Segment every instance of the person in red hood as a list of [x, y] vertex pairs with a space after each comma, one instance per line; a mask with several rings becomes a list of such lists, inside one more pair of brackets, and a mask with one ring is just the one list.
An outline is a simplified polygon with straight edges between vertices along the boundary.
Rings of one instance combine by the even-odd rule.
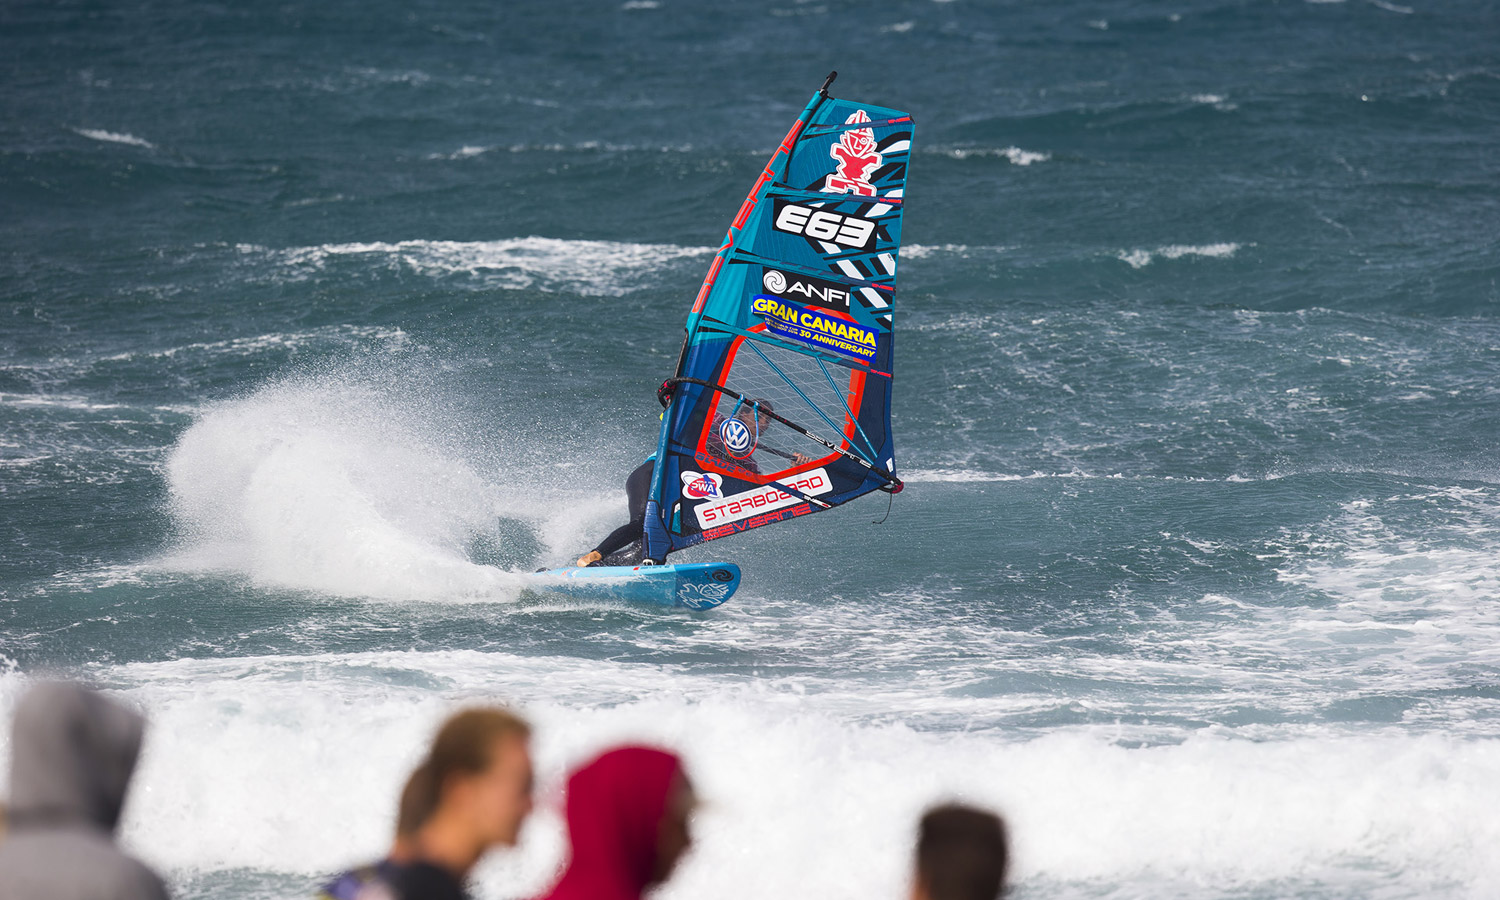
[[626, 746], [609, 750], [572, 774], [567, 785], [566, 811], [572, 855], [559, 881], [542, 900], [639, 900], [646, 889], [665, 882], [691, 844], [689, 820], [697, 800], [678, 756], [668, 751], [638, 746]]

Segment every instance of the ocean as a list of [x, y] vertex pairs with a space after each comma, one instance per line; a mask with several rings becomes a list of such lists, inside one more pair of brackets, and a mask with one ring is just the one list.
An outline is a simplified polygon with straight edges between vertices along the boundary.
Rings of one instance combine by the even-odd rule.
[[[401, 783], [441, 718], [464, 703], [508, 701], [535, 721], [540, 805], [517, 850], [493, 854], [473, 884], [480, 900], [536, 896], [566, 850], [556, 803], [565, 770], [615, 740], [646, 740], [680, 748], [705, 799], [694, 852], [660, 898], [905, 898], [917, 815], [953, 798], [1002, 810], [1012, 826], [1017, 900], [1492, 898], [1500, 889], [1500, 56], [1500, 11], [1488, 2], [1203, 0], [626, 2], [13, 0], [0, 6], [0, 718], [37, 678], [83, 678], [144, 711], [152, 721], [122, 835], [185, 898], [306, 898], [325, 875], [383, 851]], [[623, 476], [656, 445], [658, 385], [675, 364], [685, 315], [731, 216], [795, 116], [832, 68], [835, 95], [910, 111], [917, 122], [895, 311], [895, 441], [903, 494], [875, 499], [688, 550], [673, 560], [738, 562], [746, 581], [733, 601], [706, 614], [537, 598], [517, 574], [577, 557], [624, 518]]]

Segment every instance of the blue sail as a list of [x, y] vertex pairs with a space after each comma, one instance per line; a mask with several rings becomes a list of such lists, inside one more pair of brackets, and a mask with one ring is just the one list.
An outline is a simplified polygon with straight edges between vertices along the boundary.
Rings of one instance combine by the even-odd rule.
[[892, 317], [904, 192], [914, 125], [908, 113], [830, 97], [825, 83], [795, 122], [744, 201], [693, 305], [677, 373], [663, 384], [660, 395], [666, 405], [645, 525], [645, 558], [657, 561], [685, 547], [837, 506], [875, 490], [898, 491], [890, 414], [894, 378]]

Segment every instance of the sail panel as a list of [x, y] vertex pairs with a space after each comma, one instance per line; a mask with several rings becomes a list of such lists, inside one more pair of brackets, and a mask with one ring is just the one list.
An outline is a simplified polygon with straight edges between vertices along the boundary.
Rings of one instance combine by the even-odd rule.
[[687, 338], [676, 375], [665, 387], [670, 401], [663, 423], [646, 526], [646, 557], [659, 560], [686, 546], [836, 506], [879, 488], [898, 488], [890, 423], [894, 343], [893, 306], [906, 173], [914, 124], [907, 113], [829, 97], [817, 93], [763, 172], [732, 225], [689, 318]]

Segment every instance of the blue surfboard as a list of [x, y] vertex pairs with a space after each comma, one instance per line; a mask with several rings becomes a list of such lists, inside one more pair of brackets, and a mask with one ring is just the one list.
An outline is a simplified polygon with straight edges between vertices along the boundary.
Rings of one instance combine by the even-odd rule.
[[568, 567], [538, 572], [532, 578], [527, 588], [539, 593], [557, 594], [583, 599], [619, 600], [636, 603], [701, 610], [717, 607], [732, 597], [741, 582], [741, 572], [737, 565], [730, 563], [695, 563], [678, 565]]

